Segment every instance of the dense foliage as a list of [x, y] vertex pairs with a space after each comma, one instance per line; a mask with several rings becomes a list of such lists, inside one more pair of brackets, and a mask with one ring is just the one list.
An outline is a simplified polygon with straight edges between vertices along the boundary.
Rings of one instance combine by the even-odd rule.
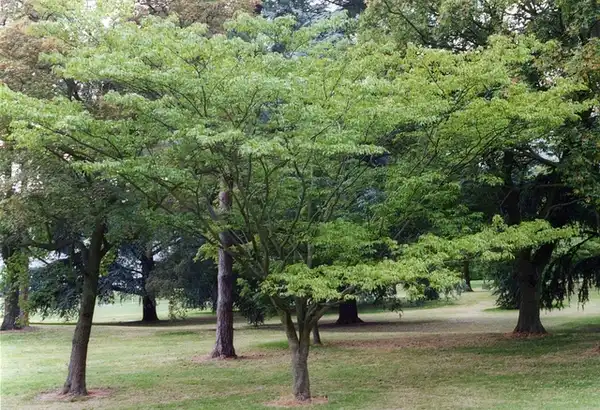
[[[4, 75], [0, 88], [2, 192], [0, 234], [6, 266], [4, 280], [13, 322], [17, 320], [19, 293], [31, 296], [20, 308], [71, 315], [79, 309], [65, 393], [86, 394], [85, 362], [96, 297], [110, 301], [114, 290], [143, 298], [144, 320], [156, 321], [156, 298], [169, 298], [173, 308], [213, 305], [217, 311], [217, 341], [212, 357], [233, 357], [233, 307], [237, 307], [254, 324], [275, 311], [281, 318], [291, 348], [295, 398], [311, 399], [307, 363], [310, 335], [327, 309], [362, 295], [395, 297], [395, 288], [402, 286], [412, 301], [467, 289], [472, 265], [495, 280], [501, 304], [520, 308], [517, 332], [543, 332], [538, 310], [562, 306], [575, 293], [585, 303], [591, 288], [599, 286], [600, 132], [598, 122], [599, 12], [594, 2], [549, 2], [544, 5], [505, 1], [373, 1], [359, 19], [364, 3], [267, 2], [260, 8], [241, 2], [192, 5], [185, 2], [97, 2], [93, 10], [66, 0], [42, 2], [2, 31]], [[59, 259], [27, 274], [28, 257], [47, 259], [52, 255]], [[266, 19], [234, 11], [262, 12]], [[28, 49], [13, 47], [12, 40], [26, 44]]]

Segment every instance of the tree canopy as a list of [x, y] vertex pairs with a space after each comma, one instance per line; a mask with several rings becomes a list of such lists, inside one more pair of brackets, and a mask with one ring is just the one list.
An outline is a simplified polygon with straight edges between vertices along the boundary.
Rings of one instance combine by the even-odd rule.
[[[295, 398], [311, 399], [307, 363], [310, 333], [326, 310], [361, 293], [403, 285], [413, 299], [424, 297], [426, 286], [442, 291], [460, 286], [462, 263], [473, 261], [512, 263], [520, 295], [519, 332], [540, 332], [539, 307], [554, 308], [576, 293], [584, 303], [591, 287], [599, 286], [598, 251], [599, 160], [597, 20], [577, 19], [579, 10], [561, 4], [533, 10], [528, 2], [374, 1], [359, 20], [342, 13], [305, 20], [288, 15], [257, 17], [232, 10], [247, 10], [249, 5], [213, 4], [220, 11], [213, 21], [206, 7], [191, 10], [186, 2], [153, 3], [99, 2], [93, 11], [65, 2], [48, 2], [35, 13], [47, 13], [35, 23], [18, 23], [2, 36], [26, 36], [32, 53], [9, 47], [11, 64], [1, 87], [3, 185], [1, 234], [3, 246], [30, 252], [56, 252], [65, 257], [42, 272], [41, 282], [66, 268], [81, 285], [73, 297], [80, 305], [65, 393], [85, 394], [85, 359], [99, 283], [145, 297], [143, 306], [155, 304], [156, 295], [189, 294], [194, 282], [185, 278], [205, 260], [217, 262], [217, 357], [234, 356], [232, 311], [237, 277], [238, 296], [251, 291], [270, 301], [281, 318], [291, 348]], [[551, 30], [555, 14], [565, 17], [560, 35]], [[202, 281], [198, 303], [209, 299], [212, 290]], [[361, 11], [364, 5], [352, 2], [338, 7]], [[7, 277], [24, 268], [8, 263]], [[56, 294], [37, 301], [56, 306]]]

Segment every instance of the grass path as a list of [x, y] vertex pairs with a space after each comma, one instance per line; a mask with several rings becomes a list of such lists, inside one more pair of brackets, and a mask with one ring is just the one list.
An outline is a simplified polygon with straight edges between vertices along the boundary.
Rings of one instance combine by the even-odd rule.
[[[406, 310], [401, 318], [390, 312], [361, 313], [365, 325], [346, 327], [333, 327], [334, 315], [324, 317], [322, 328], [323, 347], [312, 348], [310, 360], [311, 382], [315, 394], [328, 396], [329, 403], [313, 407], [321, 409], [452, 409], [477, 408], [518, 409], [600, 409], [600, 352], [596, 350], [600, 340], [600, 297], [596, 294], [583, 311], [575, 306], [560, 311], [544, 314], [542, 320], [552, 336], [533, 339], [515, 339], [505, 336], [515, 325], [517, 313], [493, 310], [493, 298], [480, 289], [447, 306]], [[88, 387], [109, 389], [110, 396], [82, 401], [66, 402], [40, 400], [40, 393], [58, 388], [65, 377], [73, 325], [36, 325], [34, 331], [0, 334], [1, 358], [1, 409], [265, 409], [265, 403], [288, 394], [291, 379], [285, 337], [276, 321], [271, 321], [256, 330], [240, 320], [236, 324], [236, 348], [242, 359], [233, 361], [213, 361], [199, 360], [210, 351], [214, 340], [214, 317], [197, 311], [189, 320], [174, 323], [165, 321], [153, 326], [114, 323], [94, 326], [88, 365]], [[139, 319], [141, 308], [135, 302], [120, 306], [99, 307], [95, 321], [103, 323]]]

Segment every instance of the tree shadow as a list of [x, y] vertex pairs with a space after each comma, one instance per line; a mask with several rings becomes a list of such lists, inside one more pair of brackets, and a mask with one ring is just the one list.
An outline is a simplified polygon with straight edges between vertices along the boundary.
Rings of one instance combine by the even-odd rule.
[[439, 319], [430, 319], [428, 320], [417, 320], [377, 321], [371, 321], [360, 323], [344, 325], [340, 325], [333, 322], [327, 322], [320, 325], [320, 329], [326, 330], [327, 332], [356, 333], [382, 333], [405, 332], [439, 332], [439, 328], [435, 329], [435, 325], [439, 325], [447, 321]]

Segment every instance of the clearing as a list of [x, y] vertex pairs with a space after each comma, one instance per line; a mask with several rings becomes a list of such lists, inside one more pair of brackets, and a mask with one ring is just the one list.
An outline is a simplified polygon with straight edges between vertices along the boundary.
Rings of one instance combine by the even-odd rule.
[[[418, 309], [407, 309], [401, 318], [390, 312], [362, 313], [363, 326], [334, 327], [335, 315], [325, 316], [321, 330], [324, 346], [312, 348], [310, 358], [311, 382], [314, 396], [327, 396], [327, 403], [307, 407], [322, 409], [450, 409], [479, 408], [512, 409], [600, 409], [600, 298], [596, 292], [584, 310], [575, 306], [542, 315], [542, 321], [551, 335], [547, 337], [516, 339], [507, 334], [515, 326], [517, 312], [495, 310], [492, 295], [478, 287], [474, 293], [467, 293], [453, 303]], [[1, 409], [265, 409], [290, 392], [291, 377], [284, 333], [275, 319], [256, 329], [240, 319], [236, 325], [236, 348], [241, 360], [213, 361], [203, 359], [214, 343], [214, 319], [211, 314], [196, 312], [184, 321], [164, 321], [152, 326], [118, 322], [139, 319], [142, 309], [136, 302], [98, 308], [91, 341], [88, 363], [88, 388], [97, 392], [93, 398], [75, 401], [59, 401], [51, 393], [58, 389], [66, 376], [73, 326], [69, 324], [36, 323], [32, 331], [2, 333], [1, 338]], [[158, 314], [166, 318], [164, 303]]]

